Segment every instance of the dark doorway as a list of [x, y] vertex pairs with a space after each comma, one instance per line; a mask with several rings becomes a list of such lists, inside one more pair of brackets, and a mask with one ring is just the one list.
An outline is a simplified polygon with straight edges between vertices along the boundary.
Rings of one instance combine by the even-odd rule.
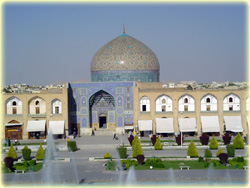
[[99, 128], [107, 128], [106, 123], [106, 116], [103, 116], [99, 117]]

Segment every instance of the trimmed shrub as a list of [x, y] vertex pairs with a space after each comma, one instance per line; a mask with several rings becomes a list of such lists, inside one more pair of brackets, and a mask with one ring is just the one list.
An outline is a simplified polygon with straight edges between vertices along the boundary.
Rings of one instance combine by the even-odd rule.
[[194, 143], [192, 139], [188, 147], [187, 151], [187, 155], [191, 157], [198, 157], [198, 151], [195, 144]]
[[204, 161], [203, 157], [199, 156], [198, 161], [199, 162], [204, 162]]
[[222, 164], [228, 163], [227, 162], [228, 158], [228, 154], [226, 153], [221, 153], [220, 155], [219, 153], [219, 158]]
[[144, 155], [143, 154], [141, 155], [137, 155], [136, 157], [138, 164], [138, 165], [142, 165], [144, 161]]
[[13, 167], [14, 159], [11, 157], [6, 157], [5, 156], [4, 161], [6, 168], [8, 168], [12, 171], [13, 171]]
[[223, 139], [224, 145], [230, 144], [231, 138], [231, 136], [227, 133], [222, 137]]
[[133, 151], [132, 155], [135, 159], [137, 155], [143, 155], [143, 151], [140, 144], [139, 140], [137, 141], [136, 142], [136, 137], [138, 140], [137, 135], [133, 141], [133, 146], [132, 144], [133, 150]]
[[[179, 133], [179, 135], [175, 137], [176, 143], [179, 145], [181, 145], [181, 135]], [[184, 137], [182, 137], [182, 142], [184, 139]]]
[[221, 165], [220, 164], [220, 162], [218, 160], [212, 159], [211, 162], [215, 168], [216, 165], [217, 166]]
[[164, 168], [165, 166], [162, 162], [162, 160], [160, 159], [147, 159], [145, 162], [146, 165], [149, 166], [153, 166], [154, 168], [158, 167], [156, 168]]
[[134, 150], [135, 145], [138, 143], [140, 143], [140, 142], [137, 136], [135, 136], [132, 142], [132, 149]]
[[30, 149], [26, 146], [21, 150], [22, 152], [23, 159], [27, 161], [28, 160], [30, 160], [31, 150], [32, 149]]
[[117, 147], [117, 150], [119, 154], [120, 158], [127, 158], [127, 148], [124, 146], [121, 146]]
[[13, 146], [13, 145], [12, 143], [6, 156], [7, 157], [12, 157], [15, 161], [17, 159], [17, 155], [15, 150]]
[[204, 167], [207, 168], [209, 167], [210, 163], [208, 162], [204, 162]]
[[209, 144], [210, 149], [218, 149], [218, 143], [215, 137], [213, 136]]
[[36, 164], [36, 160], [30, 160], [28, 164], [30, 165], [28, 166], [35, 166]]
[[229, 144], [225, 147], [227, 148], [227, 153], [229, 157], [234, 157], [235, 155], [235, 148], [233, 144]]
[[125, 168], [128, 169], [131, 167], [129, 166], [137, 166], [138, 164], [138, 162], [134, 160], [121, 160], [121, 168], [123, 163], [125, 164]]
[[37, 160], [43, 160], [45, 156], [45, 151], [40, 143], [40, 146], [37, 151], [35, 157]]
[[244, 149], [244, 143], [242, 138], [239, 132], [238, 132], [233, 141], [233, 145], [235, 146], [235, 149]]
[[212, 153], [210, 149], [205, 149], [204, 153], [204, 157], [208, 157], [206, 158], [212, 157]]
[[28, 165], [27, 163], [23, 164], [25, 163], [17, 163], [12, 166], [17, 170], [26, 170]]
[[152, 145], [154, 146], [157, 138], [156, 135], [153, 135], [151, 138]]
[[244, 162], [244, 157], [237, 157], [237, 162]]
[[154, 149], [157, 150], [162, 150], [162, 146], [160, 142], [160, 139], [158, 138], [156, 138], [156, 141], [154, 145]]
[[132, 136], [131, 134], [129, 138], [128, 136], [128, 140], [131, 146], [132, 146], [132, 143], [134, 138], [133, 134]]
[[209, 136], [206, 134], [202, 134], [202, 136], [200, 136], [200, 140], [202, 145], [208, 145], [209, 140]]
[[218, 148], [217, 152], [216, 153], [217, 158], [218, 157], [220, 153], [225, 153], [222, 148]]
[[68, 141], [67, 144], [67, 148], [68, 146], [69, 150], [74, 152], [75, 150], [76, 152], [76, 141]]
[[111, 156], [107, 151], [103, 156], [104, 159], [110, 159], [111, 157]]

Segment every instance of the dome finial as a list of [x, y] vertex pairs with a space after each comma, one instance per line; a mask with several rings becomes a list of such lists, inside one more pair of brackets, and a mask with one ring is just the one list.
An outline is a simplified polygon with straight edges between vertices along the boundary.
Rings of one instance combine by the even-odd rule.
[[125, 34], [125, 27], [123, 23], [123, 34]]

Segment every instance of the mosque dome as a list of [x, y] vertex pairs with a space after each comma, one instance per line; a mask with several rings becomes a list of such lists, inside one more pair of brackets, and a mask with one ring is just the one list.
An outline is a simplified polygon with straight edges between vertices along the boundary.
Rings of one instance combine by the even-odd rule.
[[91, 78], [92, 82], [98, 82], [121, 81], [128, 81], [151, 82], [159, 82], [159, 63], [157, 58], [153, 51], [144, 44], [136, 39], [128, 35], [127, 35], [124, 30], [123, 34], [114, 39], [107, 43], [96, 52], [92, 59], [91, 66]]

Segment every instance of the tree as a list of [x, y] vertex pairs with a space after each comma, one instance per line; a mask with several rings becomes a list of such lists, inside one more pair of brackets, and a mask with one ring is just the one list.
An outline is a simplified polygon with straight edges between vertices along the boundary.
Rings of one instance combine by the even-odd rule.
[[110, 159], [111, 157], [111, 156], [107, 151], [103, 156], [104, 159]]
[[233, 141], [233, 145], [235, 146], [235, 149], [244, 149], [244, 143], [242, 138], [239, 132], [238, 132]]
[[157, 136], [154, 146], [155, 150], [162, 150], [162, 146], [160, 142], [160, 140]]
[[219, 154], [224, 153], [225, 153], [222, 148], [218, 148], [217, 152], [216, 153], [217, 158], [219, 155]]
[[40, 147], [39, 147], [35, 156], [36, 159], [39, 160], [43, 160], [45, 155], [45, 151], [40, 143]]
[[15, 161], [17, 159], [17, 155], [15, 150], [13, 146], [13, 144], [11, 144], [11, 145], [8, 152], [6, 157], [12, 157]]
[[31, 150], [32, 149], [30, 149], [26, 146], [21, 150], [22, 152], [23, 159], [27, 161], [28, 160], [30, 160]]
[[198, 151], [195, 144], [194, 143], [192, 139], [188, 147], [187, 151], [187, 155], [191, 157], [198, 157]]
[[213, 136], [209, 144], [210, 149], [218, 149], [218, 143], [215, 137]]
[[133, 152], [132, 155], [134, 158], [138, 155], [143, 155], [143, 151], [140, 144], [139, 140], [137, 136], [136, 135], [132, 143]]
[[133, 151], [136, 144], [137, 142], [138, 144], [139, 140], [137, 136], [135, 136], [132, 142], [132, 147]]

